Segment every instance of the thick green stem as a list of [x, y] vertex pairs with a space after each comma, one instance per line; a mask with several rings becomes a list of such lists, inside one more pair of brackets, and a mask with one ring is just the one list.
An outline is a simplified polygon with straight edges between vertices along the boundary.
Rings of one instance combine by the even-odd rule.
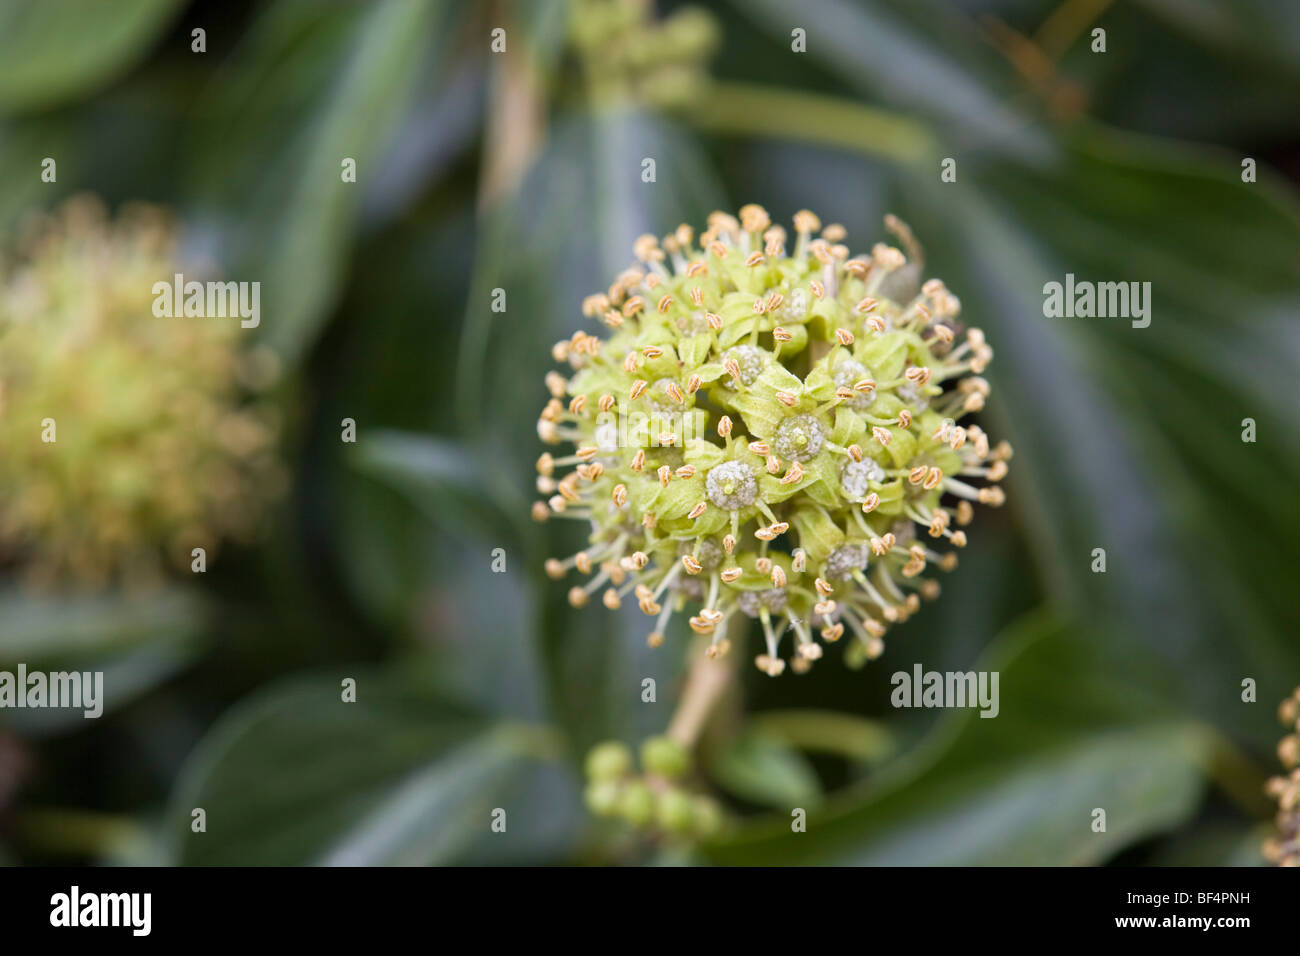
[[713, 84], [684, 111], [684, 117], [700, 128], [714, 132], [798, 140], [842, 148], [910, 166], [924, 165], [936, 156], [935, 140], [927, 126], [909, 118], [844, 99], [751, 84], [721, 82]]
[[747, 729], [767, 738], [781, 741], [790, 746], [811, 752], [828, 753], [865, 763], [876, 763], [895, 753], [898, 743], [883, 723], [848, 714], [816, 709], [766, 711], [749, 719]]
[[1205, 768], [1206, 773], [1221, 792], [1246, 813], [1255, 817], [1265, 817], [1273, 811], [1273, 805], [1264, 792], [1264, 786], [1269, 775], [1246, 756], [1229, 740], [1213, 728], [1206, 728], [1206, 732], [1213, 739], [1213, 747]]
[[21, 841], [49, 854], [67, 856], [88, 856], [96, 859], [126, 852], [130, 849], [147, 843], [147, 834], [136, 822], [126, 817], [89, 811], [54, 808], [31, 808], [19, 814], [16, 823], [16, 831]]

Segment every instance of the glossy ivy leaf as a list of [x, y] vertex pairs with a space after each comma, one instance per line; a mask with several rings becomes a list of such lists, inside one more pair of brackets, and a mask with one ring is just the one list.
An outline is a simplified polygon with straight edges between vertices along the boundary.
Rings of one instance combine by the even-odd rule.
[[[170, 863], [204, 865], [313, 864], [324, 865], [425, 865], [453, 861], [479, 833], [489, 832], [503, 789], [529, 760], [548, 759], [554, 754], [554, 740], [538, 729], [489, 722], [438, 703], [430, 688], [409, 672], [353, 669], [317, 678], [302, 678], [265, 689], [224, 716], [192, 755], [177, 784], [166, 819]], [[355, 679], [355, 702], [342, 700], [342, 680]], [[194, 809], [205, 810], [207, 832], [193, 831]]]
[[1036, 126], [1033, 114], [1015, 97], [1016, 82], [1008, 64], [974, 38], [974, 24], [956, 14], [950, 7], [927, 0], [879, 0], [857, 4], [844, 0], [806, 0], [795, 15], [781, 0], [747, 0], [736, 4], [737, 11], [761, 24], [782, 46], [791, 47], [793, 28], [805, 31], [807, 54], [815, 63], [872, 100], [935, 119], [964, 146], [990, 148], [1024, 156], [1046, 157], [1051, 151], [1050, 139]]
[[757, 805], [782, 808], [799, 805], [814, 806], [820, 802], [822, 794], [819, 780], [806, 759], [797, 751], [778, 740], [759, 733], [749, 732], [731, 741], [713, 760], [710, 767], [710, 776], [715, 783], [732, 796]]
[[[367, 179], [378, 170], [422, 83], [432, 83], [438, 72], [443, 4], [434, 0], [388, 0], [359, 7], [289, 3], [271, 7], [257, 23], [241, 56], [226, 66], [212, 97], [194, 125], [196, 178], [208, 188], [200, 218], [229, 271], [262, 283], [264, 326], [258, 333], [286, 357], [296, 358], [308, 347], [339, 292]], [[345, 181], [343, 162], [355, 161], [356, 181]]]
[[877, 763], [896, 752], [897, 742], [884, 723], [845, 713], [809, 708], [765, 711], [747, 719], [748, 727], [761, 738], [813, 753], [831, 754], [864, 763]]
[[[0, 669], [10, 669], [22, 662], [29, 670], [99, 672], [103, 674], [100, 693], [101, 717], [120, 709], [176, 674], [204, 651], [212, 607], [195, 593], [175, 589], [129, 596], [117, 594], [89, 595], [35, 596], [12, 590], [0, 597], [0, 618], [6, 622], [0, 637]], [[36, 710], [6, 709], [0, 713], [0, 722], [32, 735], [75, 731], [88, 727], [83, 708], [51, 708]]]
[[9, 113], [49, 108], [91, 92], [120, 76], [147, 52], [148, 46], [167, 28], [180, 4], [179, 0], [121, 0], [110, 5], [91, 0], [63, 0], [54, 4], [43, 0], [15, 0], [0, 7], [0, 112]]
[[[1154, 653], [1149, 679], [1193, 713], [1210, 712], [1235, 734], [1247, 726], [1258, 741], [1269, 731], [1263, 712], [1240, 713], [1238, 677], [1295, 670], [1298, 651], [1283, 635], [1296, 623], [1294, 604], [1284, 601], [1285, 542], [1300, 531], [1291, 512], [1273, 508], [1296, 465], [1300, 436], [1268, 381], [1283, 380], [1298, 347], [1285, 316], [1300, 308], [1300, 265], [1285, 250], [1300, 248], [1300, 221], [1293, 199], [1267, 183], [1242, 184], [1239, 166], [1095, 129], [1069, 142], [1060, 165], [1047, 172], [1002, 162], [972, 167], [971, 181], [938, 210], [928, 190], [917, 189], [917, 234], [927, 236], [932, 268], [962, 293], [964, 320], [985, 327], [998, 355], [988, 374], [995, 388], [988, 413], [1018, 449], [1008, 499], [1044, 556], [1047, 586], [1083, 617], [1107, 622], [1099, 631], [1111, 654], [1129, 654], [1137, 644]], [[1081, 280], [1150, 282], [1151, 323], [1138, 329], [1130, 319], [1063, 319], [1044, 316], [1044, 285], [1071, 273]], [[1225, 500], [1231, 502], [1233, 532], [1254, 542], [1250, 550], [1220, 549]], [[1244, 417], [1256, 419], [1266, 439], [1250, 445], [1241, 440]], [[1107, 551], [1107, 573], [1092, 573], [1095, 548]], [[1160, 209], [1159, 228], [1140, 226]], [[1266, 693], [1282, 695], [1281, 680]]]
[[526, 499], [514, 494], [510, 484], [474, 456], [473, 452], [458, 443], [421, 435], [384, 429], [365, 436], [357, 445], [356, 466], [410, 496], [413, 502], [430, 517], [448, 526], [471, 532], [484, 530], [507, 536], [510, 541], [518, 540], [527, 509]]
[[[1095, 661], [1086, 635], [1068, 630], [1040, 613], [1009, 630], [977, 667], [999, 672], [999, 715], [992, 719], [980, 718], [974, 710], [950, 711], [923, 744], [882, 768], [864, 783], [831, 796], [820, 808], [807, 808], [807, 832], [793, 832], [789, 811], [740, 826], [725, 840], [706, 849], [713, 862], [781, 864], [835, 863], [861, 865], [1052, 865], [1101, 863], [1135, 841], [1174, 827], [1194, 813], [1204, 787], [1200, 769], [1211, 751], [1211, 739], [1194, 724], [1160, 718], [1162, 709], [1148, 689], [1121, 670]], [[1106, 810], [1106, 831], [1093, 830], [1094, 809]]]
[[0, 663], [37, 662], [51, 667], [74, 666], [92, 657], [130, 649], [165, 635], [180, 638], [200, 632], [210, 609], [193, 593], [175, 589], [136, 594], [34, 595], [15, 590], [0, 594], [0, 615], [6, 623], [0, 635]]

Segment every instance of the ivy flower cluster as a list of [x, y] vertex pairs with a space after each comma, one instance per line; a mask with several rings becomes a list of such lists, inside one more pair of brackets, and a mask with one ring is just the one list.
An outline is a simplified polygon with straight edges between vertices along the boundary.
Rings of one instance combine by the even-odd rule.
[[152, 312], [154, 284], [182, 271], [173, 222], [163, 210], [145, 204], [126, 205], [115, 218], [93, 196], [78, 196], [28, 223], [0, 277], [0, 561], [37, 585], [155, 584], [168, 562], [187, 568], [197, 546], [210, 556], [223, 538], [249, 536], [256, 527], [264, 506], [286, 483], [276, 452], [278, 425], [272, 405], [257, 396], [278, 375], [278, 362], [269, 351], [241, 348], [239, 324], [192, 318], [158, 318]]
[[[587, 578], [568, 594], [575, 607], [596, 596], [610, 610], [631, 599], [653, 620], [648, 643], [661, 644], [675, 614], [685, 614], [693, 631], [710, 637], [709, 656], [727, 654], [732, 621], [759, 620], [766, 644], [756, 666], [775, 677], [787, 667], [780, 645], [793, 634], [790, 668], [803, 673], [846, 633], [855, 639], [859, 659], [880, 656], [886, 632], [940, 592], [930, 570], [954, 568], [976, 505], [1001, 506], [1011, 449], [962, 419], [983, 407], [990, 390], [983, 374], [994, 354], [981, 330], [958, 325], [959, 301], [937, 278], [907, 293], [908, 258], [899, 248], [877, 243], [868, 254], [851, 255], [844, 228], [801, 210], [789, 235], [761, 206], [747, 205], [735, 216], [715, 212], [699, 236], [686, 224], [661, 240], [647, 234], [635, 242], [636, 265], [582, 303], [583, 315], [607, 329], [606, 338], [581, 330], [554, 346], [553, 358], [568, 367], [545, 378], [551, 396], [537, 422], [541, 441], [562, 448], [539, 457], [535, 519], [574, 518], [590, 526], [589, 544], [576, 554], [546, 562], [556, 580], [575, 572]], [[890, 216], [885, 224], [910, 245], [908, 227]]]

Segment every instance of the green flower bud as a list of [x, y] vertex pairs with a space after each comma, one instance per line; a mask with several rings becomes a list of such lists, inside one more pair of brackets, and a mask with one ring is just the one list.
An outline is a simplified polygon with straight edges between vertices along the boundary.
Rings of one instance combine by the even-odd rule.
[[705, 65], [719, 44], [720, 32], [715, 16], [704, 10], [690, 7], [680, 9], [660, 22], [653, 17], [653, 5], [635, 0], [574, 0], [570, 5], [569, 42], [582, 61], [589, 94], [595, 100], [633, 99], [663, 108], [677, 108], [697, 100], [709, 83]]
[[620, 788], [617, 782], [607, 780], [594, 782], [588, 785], [584, 793], [585, 801], [589, 809], [594, 813], [601, 816], [613, 815], [619, 807]]
[[656, 736], [644, 740], [641, 749], [641, 763], [644, 770], [670, 779], [679, 779], [689, 771], [691, 763], [690, 756], [683, 746], [667, 736]]
[[[598, 591], [609, 609], [631, 596], [654, 621], [648, 642], [660, 645], [674, 614], [689, 606], [691, 630], [711, 637], [710, 656], [726, 654], [728, 624], [751, 617], [760, 623], [766, 647], [755, 663], [773, 677], [786, 669], [780, 646], [791, 635], [790, 669], [801, 674], [823, 655], [823, 645], [853, 635], [852, 664], [881, 656], [886, 629], [904, 621], [940, 591], [926, 571], [954, 569], [976, 503], [998, 507], [1012, 449], [1004, 442], [993, 446], [979, 425], [957, 423], [985, 405], [992, 351], [980, 330], [957, 325], [960, 302], [935, 278], [915, 289], [917, 269], [899, 249], [877, 244], [865, 255], [851, 255], [841, 226], [826, 226], [807, 210], [795, 215], [793, 238], [753, 204], [734, 217], [715, 212], [699, 237], [685, 224], [661, 241], [645, 235], [633, 247], [641, 265], [622, 272], [608, 289], [584, 300], [583, 314], [607, 327], [605, 339], [580, 330], [552, 350], [571, 372], [547, 376], [552, 397], [538, 420], [539, 437], [549, 444], [575, 447], [539, 459], [537, 520], [560, 514], [590, 523], [589, 545], [568, 559], [548, 561], [547, 573], [560, 578], [573, 569], [592, 578], [569, 592], [578, 607]], [[912, 251], [917, 246], [906, 226], [890, 216], [885, 224]]]
[[632, 755], [629, 747], [619, 741], [610, 741], [599, 744], [590, 751], [586, 759], [586, 774], [591, 781], [612, 781], [626, 776], [632, 768]]
[[656, 805], [656, 819], [659, 826], [670, 833], [685, 834], [691, 832], [695, 822], [694, 805], [691, 795], [673, 787], [658, 793]]
[[627, 783], [622, 789], [617, 801], [617, 814], [635, 827], [645, 827], [651, 823], [655, 814], [655, 798], [649, 787], [638, 779]]
[[700, 795], [692, 799], [692, 822], [694, 831], [699, 837], [707, 838], [715, 835], [721, 830], [723, 823], [723, 817], [721, 809], [716, 801], [709, 797]]
[[685, 7], [676, 11], [662, 22], [661, 30], [669, 45], [670, 50], [679, 58], [701, 60], [711, 55], [720, 43], [720, 32], [716, 19], [708, 11], [698, 7]]

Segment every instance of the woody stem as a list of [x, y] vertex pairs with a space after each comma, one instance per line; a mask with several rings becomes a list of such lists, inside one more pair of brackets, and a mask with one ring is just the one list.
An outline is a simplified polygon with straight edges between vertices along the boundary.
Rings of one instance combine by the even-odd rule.
[[719, 659], [710, 659], [704, 653], [705, 644], [701, 644], [693, 653], [694, 657], [688, 671], [683, 691], [666, 734], [687, 749], [694, 749], [716, 706], [731, 684], [736, 671], [732, 654]]

